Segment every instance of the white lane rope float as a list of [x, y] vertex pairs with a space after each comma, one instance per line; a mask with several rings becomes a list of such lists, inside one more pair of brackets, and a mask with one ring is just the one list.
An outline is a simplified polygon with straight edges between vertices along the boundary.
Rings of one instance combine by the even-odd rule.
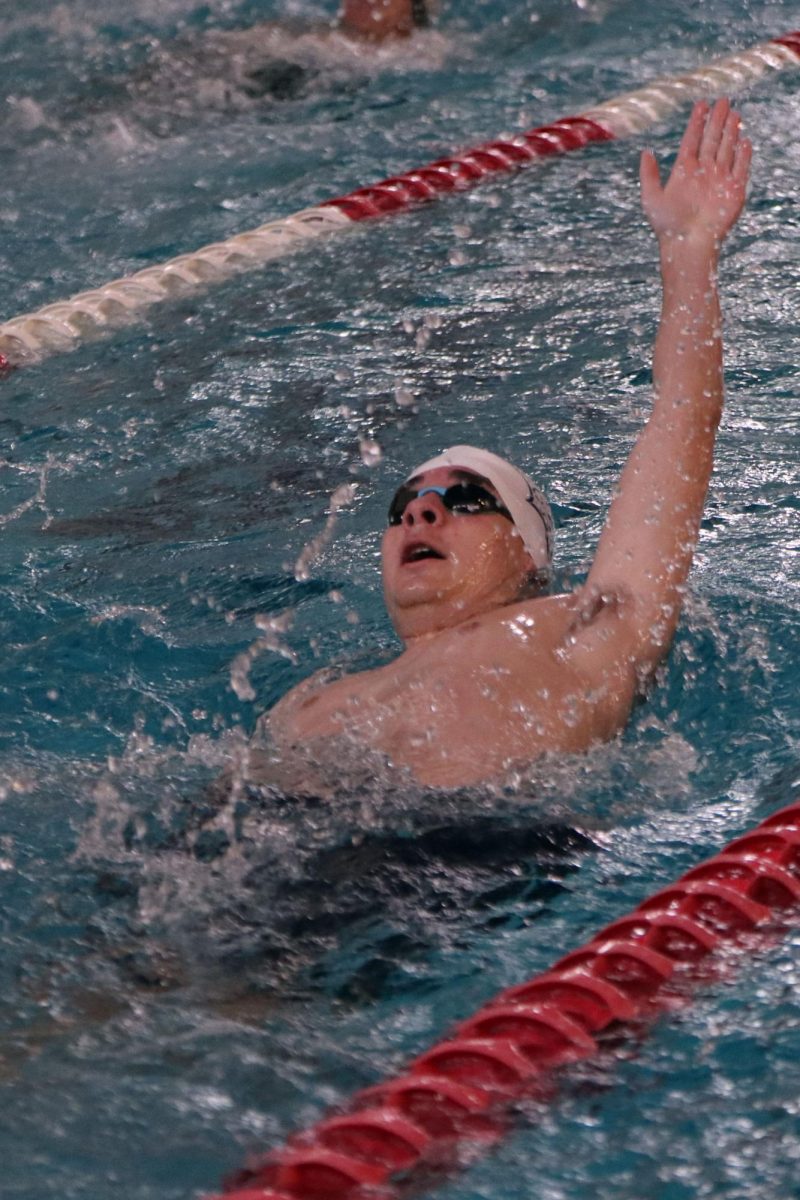
[[493, 175], [516, 170], [539, 158], [578, 149], [593, 142], [614, 140], [638, 133], [691, 101], [736, 90], [767, 74], [800, 64], [800, 31], [795, 31], [711, 62], [685, 74], [659, 80], [574, 115], [518, 135], [487, 142], [465, 152], [392, 177], [165, 262], [0, 323], [0, 371], [41, 360], [49, 354], [73, 349], [81, 342], [127, 323], [154, 305], [258, 267], [356, 222], [413, 207], [451, 191], [463, 190]]

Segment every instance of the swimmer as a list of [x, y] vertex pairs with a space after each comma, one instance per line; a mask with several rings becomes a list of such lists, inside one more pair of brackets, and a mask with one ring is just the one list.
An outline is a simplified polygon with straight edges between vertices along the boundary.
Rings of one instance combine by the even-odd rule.
[[326, 683], [317, 674], [290, 691], [260, 723], [271, 747], [304, 749], [340, 740], [377, 751], [425, 785], [450, 789], [500, 779], [546, 753], [575, 753], [614, 737], [625, 725], [637, 696], [648, 686], [673, 637], [697, 540], [723, 400], [721, 320], [717, 281], [719, 249], [743, 208], [751, 154], [750, 143], [740, 135], [740, 116], [723, 100], [694, 107], [669, 178], [663, 185], [653, 152], [641, 154], [641, 203], [659, 244], [663, 298], [653, 360], [654, 404], [623, 470], [586, 582], [571, 593], [550, 595], [543, 584], [551, 568], [553, 523], [545, 498], [522, 471], [485, 450], [458, 445], [414, 469], [391, 501], [382, 546], [383, 587], [388, 611], [405, 648], [392, 663]]
[[[327, 25], [308, 25], [298, 21], [262, 22], [243, 29], [212, 29], [200, 35], [165, 43], [149, 54], [145, 62], [126, 79], [105, 80], [111, 89], [110, 102], [119, 108], [120, 92], [135, 104], [131, 115], [157, 135], [168, 135], [185, 120], [195, 121], [201, 113], [246, 111], [275, 102], [290, 102], [321, 93], [348, 94], [374, 74], [387, 70], [438, 69], [452, 52], [454, 43], [432, 27], [432, 0], [344, 0], [335, 20]], [[104, 111], [102, 98], [93, 103], [94, 116]]]
[[424, 29], [430, 25], [430, 0], [343, 0], [338, 18], [338, 29], [349, 36], [375, 41], [408, 36], [416, 29]]

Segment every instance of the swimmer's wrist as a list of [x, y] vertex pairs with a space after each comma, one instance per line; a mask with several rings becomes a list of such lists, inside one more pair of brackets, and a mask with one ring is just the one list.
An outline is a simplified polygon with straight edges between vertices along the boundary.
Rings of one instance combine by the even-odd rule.
[[682, 291], [694, 287], [704, 289], [711, 285], [715, 285], [717, 280], [720, 248], [719, 243], [711, 236], [690, 236], [669, 236], [659, 239], [659, 252], [662, 281], [664, 285], [676, 286]]
[[713, 231], [702, 227], [696, 227], [691, 229], [677, 232], [662, 232], [658, 238], [660, 254], [663, 261], [697, 260], [710, 261], [715, 264], [718, 260], [723, 239]]

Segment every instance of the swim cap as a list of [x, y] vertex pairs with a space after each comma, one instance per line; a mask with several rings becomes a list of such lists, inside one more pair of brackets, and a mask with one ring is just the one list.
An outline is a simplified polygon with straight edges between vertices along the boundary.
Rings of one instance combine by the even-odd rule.
[[408, 479], [439, 467], [460, 468], [482, 476], [492, 484], [512, 516], [513, 522], [537, 568], [549, 567], [553, 558], [554, 524], [550, 507], [543, 493], [528, 476], [512, 464], [492, 452], [466, 445], [456, 445], [414, 469]]

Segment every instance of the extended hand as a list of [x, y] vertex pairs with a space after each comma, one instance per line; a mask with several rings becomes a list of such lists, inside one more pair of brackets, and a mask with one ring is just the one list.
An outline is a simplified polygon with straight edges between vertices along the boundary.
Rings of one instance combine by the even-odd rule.
[[641, 157], [640, 177], [643, 209], [660, 241], [700, 237], [718, 247], [737, 219], [743, 207], [752, 151], [750, 142], [740, 135], [740, 116], [724, 98], [717, 101], [711, 110], [705, 101], [696, 104], [687, 125], [676, 160], [666, 185], [661, 184], [658, 165], [652, 151], [644, 151]]

